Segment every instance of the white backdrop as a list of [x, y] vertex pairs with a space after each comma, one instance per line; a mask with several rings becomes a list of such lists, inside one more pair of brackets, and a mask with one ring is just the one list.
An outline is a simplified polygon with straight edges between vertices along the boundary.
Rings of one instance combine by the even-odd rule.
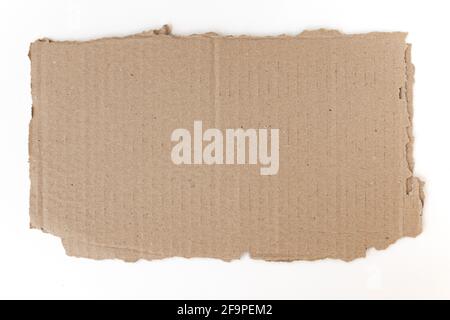
[[[42, 0], [36, 1], [0, 1], [0, 31], [1, 35], [0, 70], [0, 298], [268, 298], [450, 298], [450, 161], [449, 142], [450, 132], [449, 73], [450, 46], [448, 42], [450, 1], [394, 1], [390, 0], [364, 1], [267, 1], [263, 0], [185, 1]], [[315, 262], [269, 263], [246, 258], [230, 263], [209, 259], [186, 259], [176, 258], [150, 262], [146, 261], [130, 264], [119, 261], [94, 261], [67, 257], [58, 238], [28, 228], [28, 127], [31, 111], [28, 47], [31, 42], [43, 36], [59, 40], [125, 35], [159, 27], [167, 23], [172, 24], [174, 34], [183, 35], [213, 31], [223, 34], [275, 35], [283, 33], [296, 34], [305, 29], [322, 27], [335, 28], [345, 32], [388, 31], [409, 31], [408, 41], [413, 43], [413, 61], [416, 66], [414, 133], [415, 137], [416, 174], [426, 181], [426, 205], [424, 213], [424, 233], [416, 239], [403, 239], [384, 251], [369, 250], [367, 258], [350, 263], [328, 260]]]

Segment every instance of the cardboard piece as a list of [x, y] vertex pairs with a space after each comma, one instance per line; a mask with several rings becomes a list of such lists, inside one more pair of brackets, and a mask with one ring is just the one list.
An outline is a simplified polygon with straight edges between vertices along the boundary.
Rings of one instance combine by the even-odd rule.
[[[376, 33], [349, 35], [327, 30], [309, 31], [294, 37], [227, 37], [210, 34], [183, 37], [171, 35], [169, 27], [125, 38], [113, 38], [84, 42], [55, 42], [44, 39], [31, 44], [33, 115], [30, 126], [31, 226], [60, 237], [69, 255], [98, 259], [117, 258], [130, 261], [178, 256], [236, 259], [248, 251], [253, 258], [284, 261], [329, 258], [349, 260], [364, 256], [368, 248], [384, 249], [401, 237], [418, 235], [421, 231], [421, 217], [423, 201], [422, 184], [413, 174], [412, 143], [412, 95], [413, 69], [405, 33]], [[244, 139], [229, 145], [226, 139], [228, 132]], [[216, 140], [224, 144], [209, 145]]]

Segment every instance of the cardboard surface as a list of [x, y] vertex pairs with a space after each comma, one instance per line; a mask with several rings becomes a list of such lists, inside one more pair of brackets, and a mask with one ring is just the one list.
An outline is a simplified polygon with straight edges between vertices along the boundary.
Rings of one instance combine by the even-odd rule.
[[[116, 258], [130, 261], [178, 256], [235, 259], [248, 251], [253, 258], [271, 260], [311, 260], [325, 258], [349, 260], [364, 256], [368, 248], [384, 249], [401, 237], [418, 235], [421, 231], [422, 183], [413, 176], [412, 142], [412, 95], [413, 69], [405, 33], [374, 33], [359, 35], [345, 35], [329, 30], [307, 31], [295, 37], [226, 37], [210, 34], [182, 37], [171, 35], [168, 27], [125, 38], [102, 39], [88, 42], [56, 42], [41, 40], [31, 44], [33, 116], [30, 126], [31, 226], [60, 237], [69, 255], [99, 259]], [[227, 130], [249, 133], [243, 144], [228, 145]], [[189, 135], [191, 149], [176, 153], [173, 148], [188, 141], [176, 135], [177, 131]], [[205, 139], [208, 131], [225, 145], [204, 151], [214, 139]], [[177, 165], [174, 154], [186, 161]], [[235, 154], [227, 158], [232, 148]]]

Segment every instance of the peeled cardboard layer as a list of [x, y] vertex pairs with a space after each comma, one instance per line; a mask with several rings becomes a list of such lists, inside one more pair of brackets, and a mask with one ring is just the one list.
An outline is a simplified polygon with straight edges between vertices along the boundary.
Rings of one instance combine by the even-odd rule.
[[[125, 38], [113, 38], [84, 42], [56, 42], [41, 40], [31, 45], [33, 116], [30, 127], [31, 226], [60, 237], [69, 255], [98, 259], [117, 258], [130, 261], [178, 256], [235, 259], [248, 251], [253, 258], [271, 260], [311, 260], [325, 258], [349, 260], [364, 256], [368, 248], [384, 249], [402, 237], [421, 233], [422, 184], [413, 174], [412, 143], [412, 97], [413, 69], [405, 33], [374, 33], [359, 35], [345, 35], [335, 31], [309, 31], [294, 37], [224, 37], [212, 34], [176, 37], [166, 28]], [[204, 164], [175, 164], [171, 157], [175, 143], [170, 139], [175, 129], [184, 128], [195, 136], [194, 121], [201, 121], [204, 129], [215, 128], [223, 132], [230, 128], [279, 130], [279, 169], [270, 175], [261, 175], [261, 164]]]

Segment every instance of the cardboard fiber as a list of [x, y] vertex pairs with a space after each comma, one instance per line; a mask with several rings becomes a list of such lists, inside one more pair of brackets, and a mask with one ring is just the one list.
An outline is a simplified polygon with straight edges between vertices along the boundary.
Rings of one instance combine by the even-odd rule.
[[[167, 26], [162, 29], [124, 38], [112, 38], [83, 42], [55, 42], [44, 39], [31, 44], [33, 114], [30, 126], [31, 226], [60, 237], [69, 255], [98, 259], [117, 258], [130, 261], [178, 256], [236, 259], [248, 251], [252, 258], [281, 261], [335, 258], [349, 261], [365, 255], [368, 248], [384, 249], [402, 237], [420, 234], [423, 201], [422, 184], [413, 174], [412, 143], [412, 99], [413, 67], [410, 61], [410, 45], [405, 44], [405, 33], [376, 33], [349, 35], [327, 30], [308, 31], [296, 36], [260, 37], [227, 37], [213, 34], [173, 36]], [[243, 133], [247, 134], [240, 143], [237, 137]]]

